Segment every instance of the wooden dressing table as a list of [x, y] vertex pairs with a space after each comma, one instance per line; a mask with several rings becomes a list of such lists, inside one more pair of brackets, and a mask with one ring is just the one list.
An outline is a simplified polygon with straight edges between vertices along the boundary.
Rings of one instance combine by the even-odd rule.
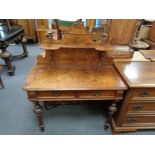
[[37, 58], [36, 64], [32, 68], [23, 87], [24, 90], [27, 91], [28, 98], [34, 105], [34, 111], [36, 115], [39, 122], [40, 129], [44, 131], [44, 125], [42, 115], [44, 105], [51, 104], [55, 104], [54, 100], [55, 101], [65, 101], [102, 100], [114, 100], [109, 106], [109, 116], [107, 120], [107, 126], [111, 121], [112, 116], [117, 110], [116, 105], [118, 101], [123, 100], [123, 94], [127, 87], [113, 66], [111, 58], [107, 58], [107, 51], [111, 51], [111, 46], [107, 43], [102, 44], [92, 41], [92, 36], [89, 34], [66, 34], [63, 40], [57, 40], [47, 39], [42, 43], [40, 47], [45, 50]]

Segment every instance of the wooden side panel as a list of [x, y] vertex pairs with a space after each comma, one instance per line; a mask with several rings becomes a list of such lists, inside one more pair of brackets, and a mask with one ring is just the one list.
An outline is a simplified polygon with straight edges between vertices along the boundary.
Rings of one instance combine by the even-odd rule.
[[40, 28], [43, 29], [41, 28], [48, 29], [48, 19], [37, 19], [38, 26], [39, 30]]
[[90, 64], [97, 65], [99, 61], [98, 55], [96, 51], [97, 50], [91, 49], [74, 49], [70, 48], [72, 49], [61, 49], [54, 51], [54, 59], [56, 64], [75, 64], [86, 65]]
[[49, 30], [47, 29], [38, 29], [37, 32], [38, 43], [40, 43], [44, 40], [46, 39], [46, 32]]
[[134, 34], [136, 30], [136, 26], [137, 20], [133, 19], [132, 20], [130, 19], [113, 19], [111, 22], [109, 32], [108, 41], [113, 44], [125, 45], [129, 45], [131, 41], [133, 38]]
[[13, 20], [18, 24], [21, 25], [24, 29], [24, 36], [28, 39], [34, 39], [32, 40], [36, 41], [36, 31], [35, 20], [33, 19], [15, 19], [17, 20]]

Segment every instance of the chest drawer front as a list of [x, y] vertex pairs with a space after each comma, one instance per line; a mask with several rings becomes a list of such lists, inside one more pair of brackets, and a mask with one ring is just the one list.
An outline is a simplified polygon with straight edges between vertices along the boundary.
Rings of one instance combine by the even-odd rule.
[[141, 113], [146, 113], [150, 114], [151, 113], [155, 114], [155, 102], [151, 101], [141, 101], [137, 102], [134, 102], [129, 104], [127, 111], [127, 114], [132, 113], [138, 114]]
[[155, 115], [150, 115], [152, 116], [146, 115], [147, 116], [142, 115], [144, 116], [128, 116], [123, 118], [122, 122], [122, 126], [153, 126], [151, 125], [155, 126]]
[[50, 99], [55, 98], [74, 98], [75, 97], [74, 92], [70, 91], [40, 91], [42, 92], [37, 92], [37, 98], [52, 98]]
[[79, 92], [79, 98], [108, 98], [115, 97], [116, 96], [116, 92], [114, 91], [83, 91]]
[[138, 89], [135, 89], [133, 93], [133, 95], [131, 99], [132, 100], [151, 100], [155, 99], [155, 89], [153, 88], [142, 88]]

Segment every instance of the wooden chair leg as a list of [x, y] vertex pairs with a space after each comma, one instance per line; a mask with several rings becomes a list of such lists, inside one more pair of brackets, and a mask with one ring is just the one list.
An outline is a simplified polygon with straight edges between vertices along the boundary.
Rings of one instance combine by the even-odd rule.
[[0, 84], [3, 89], [4, 87], [4, 86], [3, 82], [1, 78], [1, 74], [0, 76]]

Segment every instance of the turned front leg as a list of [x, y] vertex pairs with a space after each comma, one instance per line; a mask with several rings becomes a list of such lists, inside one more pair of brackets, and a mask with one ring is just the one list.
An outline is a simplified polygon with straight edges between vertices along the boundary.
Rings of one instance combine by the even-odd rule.
[[22, 36], [21, 41], [22, 46], [23, 50], [23, 54], [21, 54], [25, 57], [29, 56], [28, 55], [27, 46], [26, 48], [27, 39]]
[[15, 66], [13, 66], [11, 62], [12, 56], [6, 49], [6, 47], [4, 47], [3, 49], [2, 47], [2, 52], [0, 56], [5, 62], [5, 63], [7, 67], [7, 71], [10, 76], [12, 76], [16, 73], [14, 72], [15, 70]]
[[117, 100], [113, 102], [108, 108], [109, 112], [108, 111], [108, 116], [107, 120], [105, 124], [105, 129], [109, 128], [110, 125], [112, 120], [112, 117], [117, 110], [117, 106], [116, 108], [117, 102], [120, 100]]
[[40, 129], [43, 131], [44, 131], [44, 124], [42, 116], [43, 109], [42, 106], [38, 103], [40, 102], [36, 102], [35, 101], [33, 110], [38, 120]]

